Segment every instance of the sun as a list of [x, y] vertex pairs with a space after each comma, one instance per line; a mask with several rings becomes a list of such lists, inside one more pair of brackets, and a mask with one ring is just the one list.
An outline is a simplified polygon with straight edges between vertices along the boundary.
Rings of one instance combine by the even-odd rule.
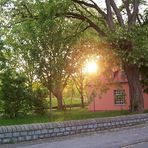
[[89, 61], [88, 61], [84, 67], [84, 72], [89, 74], [93, 74], [97, 72], [98, 68], [98, 67], [97, 63], [93, 60]]

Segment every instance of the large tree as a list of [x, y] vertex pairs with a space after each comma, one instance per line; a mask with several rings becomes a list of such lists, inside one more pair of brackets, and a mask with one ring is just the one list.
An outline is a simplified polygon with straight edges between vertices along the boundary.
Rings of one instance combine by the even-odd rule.
[[[60, 17], [65, 20], [64, 16], [69, 19], [69, 23], [74, 23], [70, 20], [75, 19], [80, 21], [79, 28], [83, 27], [83, 31], [91, 28], [95, 30], [98, 35], [98, 40], [100, 37], [108, 42], [108, 48], [114, 53], [118, 55], [121, 61], [122, 67], [126, 73], [129, 84], [130, 97], [131, 105], [131, 111], [143, 112], [144, 108], [143, 94], [141, 84], [139, 78], [139, 67], [143, 65], [141, 65], [141, 59], [144, 59], [148, 57], [147, 44], [147, 38], [143, 38], [140, 30], [141, 41], [142, 39], [143, 41], [139, 43], [145, 43], [145, 46], [139, 47], [137, 40], [135, 39], [136, 33], [136, 28], [141, 28], [143, 21], [142, 16], [142, 12], [139, 12], [139, 9], [145, 1], [139, 0], [122, 0], [118, 1], [112, 0], [105, 0], [101, 3], [95, 0], [53, 0], [51, 1], [47, 0], [43, 2], [37, 1], [19, 1], [7, 0], [8, 4], [7, 7], [11, 5], [13, 7], [9, 7], [9, 9], [13, 8], [13, 12], [11, 17], [17, 16], [17, 22], [19, 23], [30, 20], [36, 21], [42, 16], [40, 23], [42, 24], [46, 18], [50, 19]], [[148, 30], [145, 26], [145, 34], [147, 35]], [[43, 11], [35, 11], [35, 9], [41, 10]], [[33, 5], [37, 3], [40, 5]], [[51, 22], [48, 20], [47, 24]], [[45, 5], [41, 4], [45, 3]], [[51, 14], [52, 12], [52, 18]]]
[[[101, 37], [108, 41], [110, 50], [111, 50], [117, 54], [121, 60], [121, 63], [124, 70], [127, 76], [128, 81], [129, 85], [130, 97], [131, 107], [131, 111], [134, 112], [134, 111], [143, 112], [144, 108], [144, 103], [142, 89], [141, 84], [139, 78], [139, 62], [142, 55], [145, 59], [147, 56], [147, 50], [148, 49], [142, 46], [141, 48], [137, 49], [138, 46], [136, 40], [134, 39], [135, 35], [135, 25], [137, 28], [141, 28], [142, 22], [141, 15], [142, 17], [142, 11], [140, 15], [139, 8], [144, 2], [145, 1], [135, 0], [130, 1], [128, 0], [117, 1], [111, 0], [105, 0], [103, 4], [100, 3], [94, 0], [71, 0], [71, 4], [68, 11], [65, 14], [66, 17], [71, 18], [77, 19], [86, 24], [86, 27], [90, 27], [92, 28], [98, 33], [99, 37]], [[145, 46], [147, 47], [146, 40], [145, 38], [142, 38], [145, 42]], [[145, 32], [148, 36], [147, 28], [146, 27]], [[142, 37], [142, 33], [141, 36]]]
[[[139, 48], [143, 47], [144, 45], [145, 47], [148, 51], [147, 45], [148, 39], [147, 37], [147, 33], [148, 34], [146, 31], [148, 30], [145, 28], [148, 28], [148, 10], [146, 10], [144, 14], [146, 14], [141, 18], [143, 19], [143, 23], [140, 25], [142, 25], [141, 29], [136, 30], [136, 36], [135, 40], [136, 38], [139, 42], [138, 43]], [[144, 92], [148, 93], [148, 58], [143, 58], [142, 56], [141, 62], [144, 63], [140, 68], [140, 73], [142, 77], [142, 79], [141, 80], [144, 91]], [[143, 38], [147, 39], [147, 40], [139, 39], [142, 38]], [[142, 37], [141, 36], [142, 34]]]
[[[2, 14], [5, 16], [8, 16], [7, 22], [5, 23], [5, 27], [8, 30], [6, 35], [7, 41], [9, 38], [9, 46], [12, 51], [16, 51], [14, 55], [18, 55], [18, 63], [19, 69], [23, 70], [26, 74], [29, 79], [30, 85], [33, 81], [35, 77], [42, 82], [42, 84], [47, 87], [50, 92], [57, 98], [58, 107], [61, 111], [63, 107], [63, 91], [67, 83], [67, 81], [70, 75], [70, 69], [69, 67], [70, 57], [72, 50], [71, 46], [75, 40], [76, 32], [79, 32], [76, 25], [76, 28], [74, 24], [63, 18], [55, 17], [56, 13], [55, 9], [56, 5], [53, 1], [49, 2], [48, 1], [44, 2], [36, 1], [9, 1], [3, 5], [3, 9], [6, 14]], [[61, 5], [65, 10], [66, 5]], [[11, 5], [10, 10], [9, 10], [8, 6]], [[7, 46], [8, 49], [8, 43]]]

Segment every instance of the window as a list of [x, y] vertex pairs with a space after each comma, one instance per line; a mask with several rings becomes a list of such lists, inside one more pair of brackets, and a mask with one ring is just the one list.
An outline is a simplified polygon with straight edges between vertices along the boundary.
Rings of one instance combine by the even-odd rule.
[[120, 105], [125, 104], [125, 90], [123, 89], [117, 89], [119, 90], [114, 90], [114, 95], [115, 103], [116, 105]]

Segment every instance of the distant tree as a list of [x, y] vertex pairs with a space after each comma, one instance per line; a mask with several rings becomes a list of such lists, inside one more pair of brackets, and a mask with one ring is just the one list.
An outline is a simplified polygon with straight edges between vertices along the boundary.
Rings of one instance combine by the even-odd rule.
[[80, 95], [81, 103], [81, 107], [84, 108], [85, 106], [84, 100], [86, 95], [86, 75], [87, 75], [84, 71], [85, 66], [86, 62], [86, 60], [87, 60], [95, 53], [97, 53], [93, 51], [93, 45], [86, 40], [83, 40], [79, 42], [73, 47], [75, 48], [73, 53], [72, 60], [73, 58], [72, 70], [73, 68], [71, 75], [71, 77]]

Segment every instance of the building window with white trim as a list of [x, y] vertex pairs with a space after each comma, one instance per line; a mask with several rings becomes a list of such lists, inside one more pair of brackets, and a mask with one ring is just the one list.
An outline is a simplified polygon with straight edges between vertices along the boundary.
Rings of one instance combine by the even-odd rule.
[[123, 89], [117, 89], [119, 90], [114, 90], [114, 96], [115, 104], [118, 105], [124, 105], [126, 103], [125, 100], [125, 90]]

